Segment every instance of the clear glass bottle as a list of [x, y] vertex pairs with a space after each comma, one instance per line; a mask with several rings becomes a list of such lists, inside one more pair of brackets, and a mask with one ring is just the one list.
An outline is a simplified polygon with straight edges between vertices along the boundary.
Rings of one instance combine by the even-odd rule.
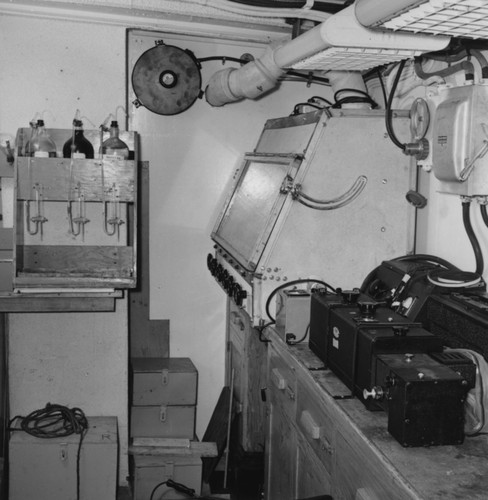
[[117, 121], [112, 121], [110, 128], [110, 137], [102, 143], [102, 158], [120, 159], [127, 160], [129, 156], [129, 149], [126, 143], [122, 141], [119, 137], [119, 129]]
[[33, 135], [26, 145], [25, 152], [25, 156], [30, 156], [44, 158], [54, 158], [57, 156], [56, 145], [45, 128], [44, 121], [39, 119], [34, 130]]
[[82, 121], [75, 119], [73, 122], [73, 135], [65, 143], [63, 147], [63, 158], [79, 158], [94, 159], [94, 149], [90, 141], [84, 136], [83, 125]]

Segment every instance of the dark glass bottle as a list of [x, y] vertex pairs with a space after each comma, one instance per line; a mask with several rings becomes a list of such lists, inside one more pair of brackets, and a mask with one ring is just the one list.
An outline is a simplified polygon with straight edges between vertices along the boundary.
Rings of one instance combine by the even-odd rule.
[[73, 123], [73, 135], [65, 143], [63, 147], [63, 158], [79, 158], [94, 159], [94, 149], [91, 143], [84, 135], [83, 128], [83, 124], [81, 120], [77, 120], [75, 119]]
[[122, 141], [119, 137], [119, 129], [117, 121], [112, 121], [110, 128], [110, 137], [103, 142], [102, 147], [102, 153], [103, 157], [120, 159], [127, 160], [129, 156], [129, 149], [126, 143]]
[[25, 149], [25, 156], [32, 156], [37, 157], [52, 158], [57, 156], [56, 145], [45, 128], [44, 121], [39, 119], [34, 130], [32, 137], [27, 143]]

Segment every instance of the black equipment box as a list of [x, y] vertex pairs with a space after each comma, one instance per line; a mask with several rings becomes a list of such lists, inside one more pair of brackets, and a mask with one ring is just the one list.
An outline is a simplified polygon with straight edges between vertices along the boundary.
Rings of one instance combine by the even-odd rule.
[[457, 373], [448, 367], [438, 363], [426, 354], [385, 354], [377, 356], [376, 373], [376, 381], [383, 389], [388, 410], [388, 432], [405, 447], [414, 446], [452, 445], [461, 444], [464, 440], [464, 403], [468, 389], [468, 383]]
[[377, 301], [384, 301], [397, 312], [413, 321], [420, 321], [419, 317], [427, 306], [430, 298], [440, 296], [450, 296], [453, 292], [470, 294], [483, 293], [486, 289], [486, 283], [481, 279], [478, 283], [467, 286], [460, 282], [458, 287], [453, 288], [452, 284], [448, 287], [440, 286], [429, 279], [429, 274], [437, 270], [452, 266], [447, 261], [443, 264], [435, 263], [437, 258], [428, 255], [422, 256], [411, 255], [401, 258], [383, 262], [367, 276], [361, 287], [361, 291]]
[[443, 341], [422, 328], [420, 324], [409, 322], [389, 309], [380, 306], [372, 313], [367, 316], [360, 310], [360, 303], [355, 307], [346, 307], [331, 310], [329, 321], [329, 332], [327, 358], [327, 364], [355, 395], [359, 397], [370, 410], [383, 409], [373, 400], [365, 400], [363, 396], [363, 390], [371, 388], [375, 383], [374, 363], [376, 355], [384, 353], [417, 353], [440, 352], [443, 348]]
[[465, 348], [473, 350], [483, 355], [488, 361], [488, 295], [484, 292], [464, 292], [462, 293], [452, 293], [448, 295], [438, 295], [429, 297], [423, 309], [418, 316], [424, 327], [444, 340], [445, 345], [454, 348]]
[[320, 289], [311, 294], [310, 311], [309, 347], [325, 365], [327, 368], [327, 344], [329, 325], [329, 320], [330, 310], [334, 308], [349, 307], [354, 306], [359, 300], [364, 301], [372, 301], [369, 297], [360, 293], [358, 289], [347, 291], [339, 291], [336, 294], [330, 293], [325, 289]]

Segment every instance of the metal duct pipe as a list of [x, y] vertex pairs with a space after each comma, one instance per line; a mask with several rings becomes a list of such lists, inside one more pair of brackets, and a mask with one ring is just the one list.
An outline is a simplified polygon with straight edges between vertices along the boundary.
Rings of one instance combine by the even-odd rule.
[[[361, 73], [356, 71], [329, 71], [327, 75], [331, 88], [334, 94], [340, 90], [348, 89], [341, 93], [341, 98], [349, 96], [357, 97], [359, 95], [353, 91], [355, 90], [367, 94], [368, 92], [363, 78]], [[370, 109], [371, 104], [366, 102], [360, 102], [356, 103], [345, 103], [342, 105], [342, 109], [351, 108], [357, 109], [362, 108]]]
[[402, 12], [425, 2], [428, 0], [357, 0], [355, 3], [355, 14], [357, 19], [363, 26], [368, 27], [380, 24], [383, 20], [388, 20]]
[[240, 68], [226, 68], [215, 73], [210, 79], [205, 91], [206, 101], [213, 106], [219, 106], [246, 98], [254, 99], [267, 92], [276, 86], [280, 77], [285, 73], [285, 70], [278, 66], [274, 60], [274, 50], [269, 46], [265, 53], [261, 58], [246, 64]]
[[[274, 88], [286, 69], [292, 68], [322, 70], [363, 70], [390, 62], [410, 58], [425, 52], [444, 49], [448, 44], [451, 38], [439, 36], [384, 32], [370, 30], [361, 25], [356, 18], [354, 4], [331, 16], [319, 25], [280, 46], [268, 49], [262, 57], [239, 68], [227, 68], [216, 73], [211, 77], [205, 92], [207, 101], [213, 106], [219, 106], [245, 98], [256, 98]], [[310, 60], [318, 58], [323, 60], [308, 66]]]

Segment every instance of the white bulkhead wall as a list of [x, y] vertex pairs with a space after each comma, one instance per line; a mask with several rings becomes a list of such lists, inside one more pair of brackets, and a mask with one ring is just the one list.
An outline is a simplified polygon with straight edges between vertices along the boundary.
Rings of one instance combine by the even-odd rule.
[[[97, 128], [107, 116], [125, 102], [125, 29], [121, 27], [14, 16], [0, 14], [0, 51], [4, 71], [0, 81], [0, 132], [15, 137], [16, 129], [27, 126], [37, 111], [43, 113], [46, 127], [70, 129], [76, 109], [80, 109], [86, 128]], [[45, 406], [47, 402], [80, 407], [88, 416], [105, 415], [118, 417], [120, 445], [120, 479], [125, 480], [127, 473], [127, 426], [128, 342], [127, 299], [118, 299], [115, 313], [9, 314], [9, 353], [10, 409], [11, 415], [23, 415]], [[91, 126], [88, 119], [96, 126]]]

